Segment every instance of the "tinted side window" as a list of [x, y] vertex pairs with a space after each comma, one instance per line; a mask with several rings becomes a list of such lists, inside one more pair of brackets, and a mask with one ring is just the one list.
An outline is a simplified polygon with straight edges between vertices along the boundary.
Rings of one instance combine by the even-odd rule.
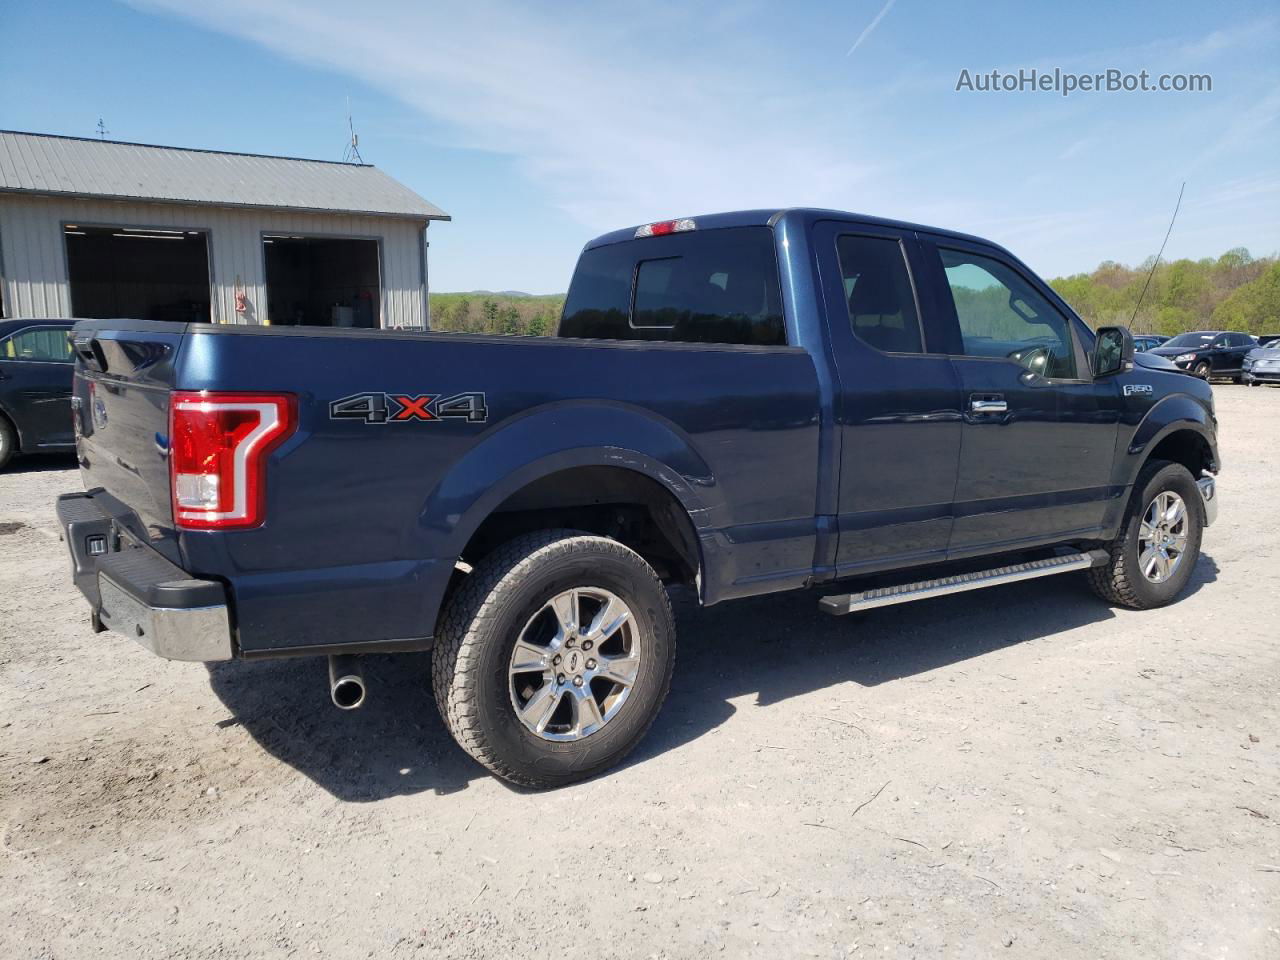
[[1047, 377], [1069, 379], [1076, 378], [1076, 360], [1067, 319], [1013, 269], [996, 259], [953, 249], [939, 248], [939, 253], [953, 300], [962, 338], [964, 355], [1011, 360]]
[[19, 332], [13, 335], [0, 346], [0, 358], [16, 360], [70, 362], [74, 359], [66, 330], [57, 328], [38, 328]]
[[630, 243], [604, 246], [585, 251], [579, 259], [567, 296], [557, 334], [563, 337], [627, 339], [632, 280], [636, 261]]
[[853, 332], [860, 340], [881, 351], [900, 353], [922, 353], [923, 349], [915, 301], [902, 247], [896, 239], [847, 235], [838, 238], [837, 249], [842, 275], [844, 295]]
[[628, 241], [584, 252], [570, 288], [559, 329], [559, 336], [736, 344], [777, 345], [786, 343], [772, 231], [765, 226], [701, 231]]

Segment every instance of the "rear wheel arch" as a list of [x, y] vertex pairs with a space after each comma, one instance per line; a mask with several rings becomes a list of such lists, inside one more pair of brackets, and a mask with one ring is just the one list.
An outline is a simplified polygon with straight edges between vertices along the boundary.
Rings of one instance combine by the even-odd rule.
[[490, 509], [468, 536], [459, 558], [471, 565], [503, 543], [523, 534], [546, 529], [575, 529], [616, 540], [635, 551], [652, 566], [666, 582], [697, 584], [701, 578], [702, 560], [697, 532], [688, 507], [669, 487], [645, 473], [625, 467], [589, 464], [547, 472], [523, 484]]

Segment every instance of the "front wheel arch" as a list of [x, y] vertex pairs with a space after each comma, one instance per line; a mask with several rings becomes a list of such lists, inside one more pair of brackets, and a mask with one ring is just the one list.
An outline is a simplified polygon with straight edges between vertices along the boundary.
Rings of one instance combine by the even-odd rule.
[[1213, 472], [1218, 468], [1212, 448], [1207, 439], [1199, 432], [1185, 427], [1173, 430], [1162, 437], [1151, 448], [1143, 462], [1140, 472], [1152, 461], [1159, 460], [1182, 464], [1191, 474], [1193, 479], [1197, 478], [1205, 471]]

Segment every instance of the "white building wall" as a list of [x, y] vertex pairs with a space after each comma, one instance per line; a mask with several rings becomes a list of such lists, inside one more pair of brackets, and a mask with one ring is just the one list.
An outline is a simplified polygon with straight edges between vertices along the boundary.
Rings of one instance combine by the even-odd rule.
[[[263, 323], [267, 319], [262, 233], [372, 238], [380, 242], [382, 326], [423, 327], [427, 319], [424, 221], [339, 214], [320, 214], [179, 204], [95, 200], [0, 193], [0, 274], [5, 316], [11, 318], [72, 317], [63, 224], [145, 227], [207, 231], [210, 264], [212, 320], [225, 323]], [[236, 289], [246, 292], [248, 309], [242, 317], [235, 314]]]

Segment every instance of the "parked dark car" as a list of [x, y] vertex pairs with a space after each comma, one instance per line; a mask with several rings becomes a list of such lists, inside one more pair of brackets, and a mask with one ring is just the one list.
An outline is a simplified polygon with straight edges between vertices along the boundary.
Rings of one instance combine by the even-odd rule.
[[64, 319], [0, 320], [0, 470], [15, 453], [70, 451], [74, 445], [74, 431], [71, 412], [71, 396], [74, 371], [74, 357], [67, 336], [73, 321]]
[[1134, 335], [1135, 350], [1138, 352], [1146, 352], [1164, 344], [1171, 338], [1161, 335], [1144, 334], [1144, 335]]
[[1280, 383], [1280, 337], [1256, 347], [1247, 354], [1243, 362], [1242, 380], [1248, 385], [1255, 386], [1265, 383]]
[[1256, 339], [1260, 345], [1265, 346], [1280, 340], [1280, 334], [1264, 334], [1262, 335], [1258, 335]]
[[1199, 331], [1182, 334], [1169, 340], [1161, 346], [1151, 349], [1150, 353], [1168, 358], [1178, 367], [1204, 379], [1212, 377], [1230, 377], [1237, 382], [1241, 381], [1244, 357], [1257, 346], [1257, 342], [1251, 335], [1226, 331]]
[[[1172, 603], [1193, 578], [1203, 532], [1216, 513], [1217, 427], [1211, 387], [1148, 353], [1136, 354], [1126, 328], [1089, 329], [1054, 291], [1008, 251], [974, 236], [834, 211], [764, 209], [647, 224], [598, 237], [583, 250], [555, 337], [507, 337], [404, 331], [88, 319], [75, 326], [78, 453], [84, 490], [61, 497], [57, 511], [92, 621], [168, 658], [199, 661], [328, 655], [334, 705], [354, 709], [366, 695], [357, 655], [432, 649], [436, 705], [460, 746], [498, 775], [526, 786], [553, 786], [588, 776], [618, 761], [651, 725], [671, 680], [677, 638], [666, 586], [685, 585], [702, 605], [810, 587], [824, 590], [819, 609], [836, 615], [1038, 577], [1082, 571], [1106, 602], [1141, 610]], [[1039, 613], [1028, 605], [1009, 631], [1024, 634]], [[1007, 593], [989, 606], [1021, 602]]]

